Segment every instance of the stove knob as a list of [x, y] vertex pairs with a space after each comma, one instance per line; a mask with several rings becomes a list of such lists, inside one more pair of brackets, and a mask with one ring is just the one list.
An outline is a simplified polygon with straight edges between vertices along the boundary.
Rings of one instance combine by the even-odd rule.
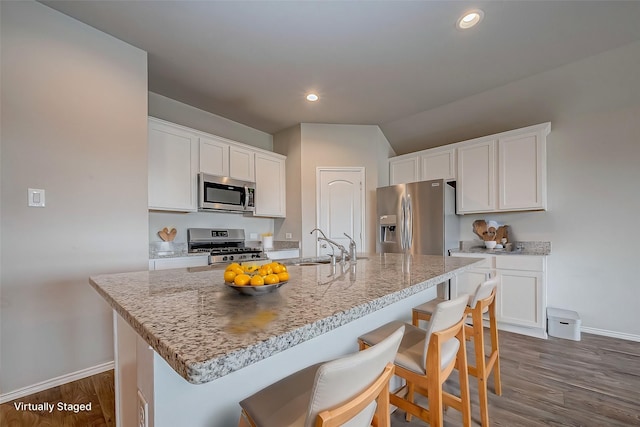
[[228, 259], [228, 257], [227, 256], [223, 256], [222, 260], [225, 261], [229, 260]]
[[232, 254], [230, 257], [229, 255], [229, 260], [232, 260], [230, 261], [234, 260], [234, 256]]

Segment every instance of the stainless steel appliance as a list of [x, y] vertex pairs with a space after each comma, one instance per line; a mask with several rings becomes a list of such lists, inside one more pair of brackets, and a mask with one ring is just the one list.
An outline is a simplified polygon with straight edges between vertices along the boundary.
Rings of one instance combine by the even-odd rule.
[[237, 180], [227, 177], [222, 177], [200, 173], [198, 177], [198, 209], [202, 211], [247, 212], [255, 212], [255, 183]]
[[376, 249], [377, 253], [403, 253], [437, 255], [448, 255], [447, 250], [459, 247], [459, 219], [455, 212], [455, 181], [433, 180], [377, 188], [378, 235]]
[[[455, 213], [455, 181], [434, 180], [383, 187], [377, 189], [377, 235], [376, 252], [381, 253], [403, 253], [448, 256], [448, 249], [459, 247], [459, 218]], [[445, 297], [449, 291], [443, 287], [439, 287], [439, 295]]]
[[267, 257], [260, 247], [249, 247], [245, 246], [245, 234], [243, 229], [220, 229], [198, 228], [191, 228], [187, 230], [188, 251], [192, 253], [210, 253], [209, 264], [216, 264], [237, 261], [235, 262], [266, 260]]

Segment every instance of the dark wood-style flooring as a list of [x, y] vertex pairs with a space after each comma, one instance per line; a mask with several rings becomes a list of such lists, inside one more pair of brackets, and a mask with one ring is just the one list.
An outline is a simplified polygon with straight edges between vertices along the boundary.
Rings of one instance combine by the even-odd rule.
[[[0, 405], [0, 426], [5, 427], [116, 427], [115, 410], [114, 371], [110, 370], [93, 376], [69, 383]], [[86, 404], [91, 403], [91, 411], [84, 411], [74, 412], [54, 410], [50, 413], [24, 410], [17, 410], [15, 405], [22, 402], [35, 404], [47, 402], [55, 405], [59, 402], [70, 404]]]
[[[491, 426], [582, 426], [587, 427], [640, 426], [640, 343], [587, 334], [582, 334], [582, 341], [577, 342], [555, 338], [543, 340], [500, 331], [500, 341], [503, 396], [493, 395], [493, 379], [489, 381], [489, 413]], [[0, 427], [57, 427], [115, 426], [113, 370], [0, 405]], [[14, 402], [37, 403], [59, 401], [70, 403], [92, 403], [92, 411], [85, 413], [62, 413], [43, 414], [15, 410]], [[426, 426], [425, 422], [415, 419], [410, 423], [404, 422], [404, 412], [396, 411], [392, 416], [392, 427], [405, 427]], [[477, 379], [470, 377], [472, 404], [472, 423], [480, 426], [477, 402]], [[455, 409], [447, 409], [445, 417], [445, 427], [459, 426], [461, 417]], [[456, 372], [445, 386], [457, 391]]]

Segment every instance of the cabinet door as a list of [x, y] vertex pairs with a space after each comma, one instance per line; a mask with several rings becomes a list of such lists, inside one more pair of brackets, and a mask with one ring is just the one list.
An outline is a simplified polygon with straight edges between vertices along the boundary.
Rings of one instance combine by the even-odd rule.
[[193, 134], [180, 128], [153, 120], [149, 120], [148, 139], [148, 203], [149, 209], [156, 210], [181, 211], [197, 211], [197, 182], [198, 142], [197, 137]]
[[419, 159], [417, 155], [416, 156], [394, 160], [395, 159], [390, 159], [389, 163], [390, 185], [400, 184], [419, 181], [420, 180], [419, 171]]
[[456, 179], [456, 170], [455, 149], [453, 148], [446, 150], [439, 149], [437, 150], [428, 150], [420, 155], [420, 162], [421, 180], [425, 181], [439, 179]]
[[511, 324], [529, 327], [543, 327], [543, 297], [542, 288], [543, 272], [499, 270], [498, 271], [502, 278], [497, 295], [498, 311], [497, 316], [499, 321]]
[[234, 179], [242, 180], [251, 182], [255, 182], [254, 158], [255, 152], [250, 150], [234, 146], [230, 146], [229, 151], [229, 176]]
[[229, 144], [210, 138], [201, 137], [199, 140], [199, 152], [200, 156], [199, 163], [199, 171], [207, 174], [221, 176], [229, 176]]
[[255, 153], [255, 181], [256, 185], [255, 196], [255, 209], [254, 216], [277, 217], [284, 217], [286, 214], [286, 168], [285, 159], [263, 153]]
[[536, 132], [505, 138], [499, 138], [498, 143], [498, 209], [503, 210], [519, 210], [546, 209], [546, 174], [544, 166], [546, 153], [545, 138]]
[[482, 283], [488, 279], [491, 270], [471, 269], [456, 275], [455, 286], [452, 286], [452, 297], [454, 298], [462, 294], [474, 295], [475, 291], [479, 284]]
[[489, 212], [496, 210], [495, 197], [495, 154], [496, 140], [489, 140], [461, 146], [457, 150], [458, 181], [456, 194], [457, 202], [457, 213]]

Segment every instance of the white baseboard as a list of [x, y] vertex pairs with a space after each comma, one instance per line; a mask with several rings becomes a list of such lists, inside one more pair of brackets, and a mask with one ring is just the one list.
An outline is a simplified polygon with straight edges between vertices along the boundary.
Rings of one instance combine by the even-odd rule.
[[583, 326], [580, 331], [587, 333], [604, 336], [626, 340], [640, 342], [640, 335], [636, 335], [632, 334], [618, 332], [607, 330]]
[[58, 377], [35, 384], [13, 391], [6, 393], [0, 394], [0, 404], [4, 403], [30, 395], [36, 393], [71, 382], [104, 372], [110, 370], [114, 369], [114, 362], [111, 361]]

